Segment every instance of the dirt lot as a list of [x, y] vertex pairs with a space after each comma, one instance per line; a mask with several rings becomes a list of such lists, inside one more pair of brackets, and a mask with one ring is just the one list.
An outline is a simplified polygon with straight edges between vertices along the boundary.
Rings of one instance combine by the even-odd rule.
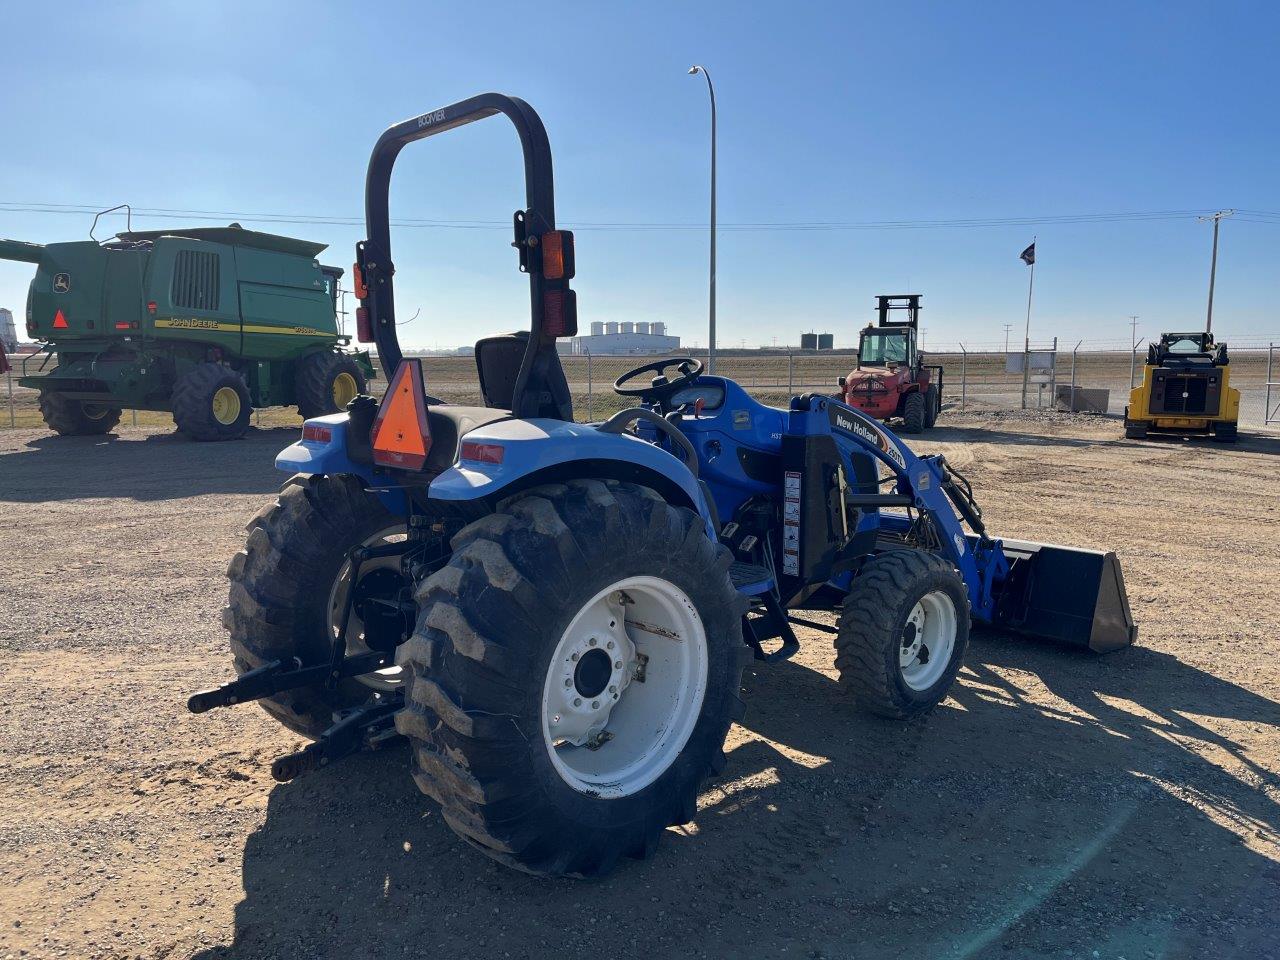
[[7, 957], [660, 957], [1280, 957], [1280, 512], [1280, 440], [1251, 438], [1237, 448], [1119, 440], [1117, 422], [990, 415], [946, 418], [922, 449], [942, 450], [972, 476], [996, 533], [1119, 550], [1140, 632], [1140, 646], [1102, 659], [984, 634], [975, 638], [955, 694], [924, 721], [905, 726], [865, 720], [851, 711], [835, 686], [829, 639], [812, 632], [795, 662], [747, 671], [747, 719], [731, 733], [727, 770], [704, 790], [696, 825], [670, 831], [656, 856], [595, 883], [537, 880], [499, 868], [455, 839], [409, 779], [404, 749], [358, 757], [285, 786], [270, 781], [268, 761], [299, 743], [254, 707], [187, 716], [185, 693], [231, 673], [219, 616], [225, 563], [241, 543], [243, 523], [279, 485], [270, 460], [293, 430], [256, 431], [233, 445], [194, 445], [152, 428], [125, 428], [117, 439], [58, 439], [36, 429], [0, 433], [0, 611], [0, 958]]

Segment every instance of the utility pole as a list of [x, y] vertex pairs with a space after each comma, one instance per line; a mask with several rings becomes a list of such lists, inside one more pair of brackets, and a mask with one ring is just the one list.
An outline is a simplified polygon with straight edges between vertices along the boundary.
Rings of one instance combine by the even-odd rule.
[[716, 154], [716, 104], [713, 84], [708, 71], [702, 65], [694, 65], [688, 71], [689, 75], [695, 75], [700, 72], [706, 78], [710, 99], [711, 139], [710, 203], [710, 267], [709, 290], [709, 340], [707, 373], [715, 373], [716, 331]]
[[1235, 209], [1219, 210], [1214, 215], [1197, 218], [1201, 222], [1213, 220], [1213, 239], [1207, 313], [1206, 326], [1206, 333], [1211, 333], [1216, 270], [1216, 264], [1218, 249], [1219, 227], [1221, 220], [1234, 214]]
[[1136, 329], [1139, 318], [1136, 314], [1129, 317], [1131, 325], [1131, 376], [1130, 389], [1133, 389], [1136, 370], [1136, 354], [1137, 346]]
[[1004, 352], [1008, 355], [1009, 341], [1009, 337], [1012, 325], [1007, 323], [1003, 325], [1005, 336]]

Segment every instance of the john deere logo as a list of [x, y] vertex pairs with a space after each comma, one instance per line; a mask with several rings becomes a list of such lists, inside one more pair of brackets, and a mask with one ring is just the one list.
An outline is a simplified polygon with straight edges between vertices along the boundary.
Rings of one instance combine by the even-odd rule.
[[68, 293], [71, 288], [70, 273], [57, 273], [53, 279], [53, 291], [56, 293]]

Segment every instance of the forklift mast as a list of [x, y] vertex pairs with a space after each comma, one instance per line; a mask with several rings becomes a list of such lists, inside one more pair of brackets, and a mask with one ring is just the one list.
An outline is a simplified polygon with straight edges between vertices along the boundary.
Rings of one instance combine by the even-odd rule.
[[356, 293], [362, 304], [357, 311], [358, 338], [363, 342], [375, 342], [385, 375], [390, 383], [403, 357], [397, 335], [393, 286], [394, 266], [390, 233], [389, 190], [392, 169], [405, 145], [502, 113], [516, 128], [523, 153], [527, 207], [513, 215], [520, 270], [528, 274], [530, 291], [530, 331], [512, 388], [511, 407], [514, 417], [547, 417], [569, 421], [573, 419], [571, 400], [556, 347], [556, 338], [575, 336], [577, 329], [575, 292], [569, 287], [574, 265], [572, 232], [555, 230], [552, 158], [546, 131], [537, 113], [521, 99], [488, 92], [392, 125], [379, 138], [370, 157], [365, 192], [367, 239], [357, 244]]
[[[918, 329], [921, 294], [907, 294], [905, 295], [877, 295], [878, 327], [908, 327], [913, 330]], [[905, 318], [898, 316], [904, 310], [906, 314]]]

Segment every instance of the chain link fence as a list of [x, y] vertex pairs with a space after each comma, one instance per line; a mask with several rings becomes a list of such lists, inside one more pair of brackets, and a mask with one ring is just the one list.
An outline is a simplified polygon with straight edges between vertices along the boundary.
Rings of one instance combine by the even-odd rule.
[[[1066, 410], [1074, 395], [1076, 410], [1121, 415], [1131, 386], [1141, 378], [1147, 348], [1140, 342], [1137, 349], [1089, 349], [1087, 343], [1065, 349], [1051, 342], [1032, 345], [1032, 352], [1053, 362], [1028, 370], [1025, 407]], [[716, 373], [733, 378], [762, 402], [785, 406], [793, 395], [807, 393], [838, 394], [838, 381], [857, 366], [855, 350], [815, 351], [758, 349], [717, 352]], [[926, 364], [943, 366], [943, 412], [1017, 409], [1023, 405], [1023, 374], [1016, 366], [1023, 353], [961, 347], [926, 350]], [[631, 403], [613, 392], [613, 382], [624, 373], [658, 357], [574, 354], [561, 356], [579, 420], [601, 420]], [[1258, 347], [1231, 348], [1231, 385], [1242, 391], [1241, 424], [1263, 426], [1268, 418], [1267, 383], [1274, 383], [1276, 372], [1268, 373], [1269, 350], [1265, 342]], [[470, 355], [423, 356], [428, 392], [450, 403], [481, 405], [474, 360]], [[0, 418], [0, 426], [15, 428], [42, 427], [35, 390], [19, 387], [21, 355], [11, 357], [14, 369], [5, 376], [7, 410]], [[263, 410], [256, 419], [262, 426], [287, 426], [301, 423], [292, 409]], [[144, 411], [126, 415], [121, 423], [148, 426], [171, 424], [169, 414]], [[706, 363], [706, 351], [686, 351]], [[376, 394], [386, 388], [381, 378], [372, 385]], [[1275, 385], [1271, 407], [1280, 391]]]

